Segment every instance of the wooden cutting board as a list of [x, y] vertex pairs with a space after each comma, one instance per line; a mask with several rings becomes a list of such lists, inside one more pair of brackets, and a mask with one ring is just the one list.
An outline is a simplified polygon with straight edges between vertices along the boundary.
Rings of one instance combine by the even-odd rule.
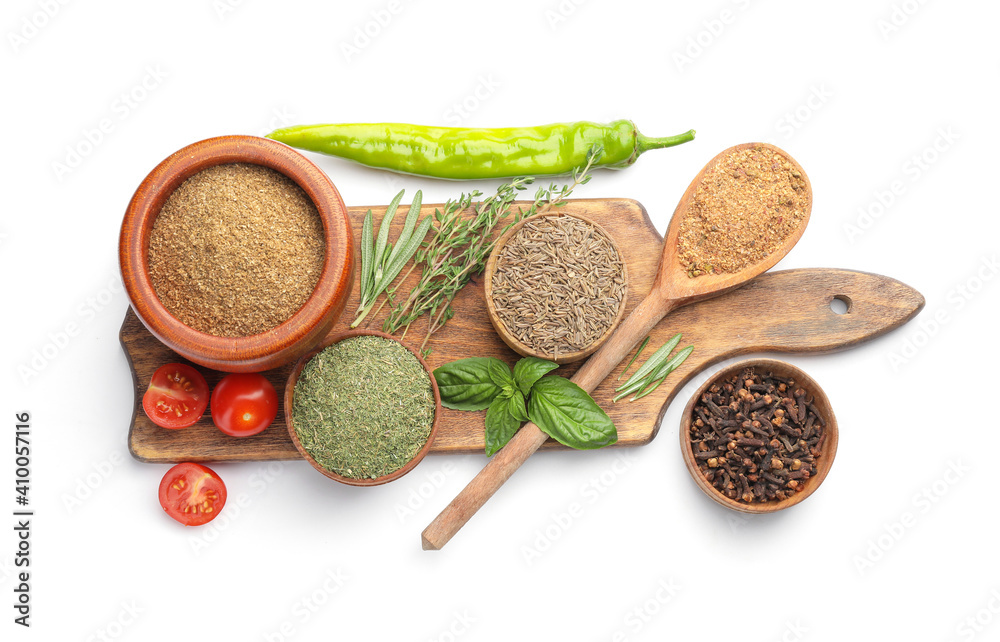
[[[680, 346], [695, 345], [693, 355], [652, 394], [635, 402], [611, 402], [616, 381], [627, 359], [592, 394], [615, 422], [619, 436], [617, 447], [645, 445], [656, 436], [660, 420], [677, 391], [696, 374], [714, 363], [737, 355], [764, 351], [818, 353], [847, 349], [902, 325], [919, 311], [925, 302], [917, 291], [889, 277], [838, 269], [797, 269], [765, 274], [739, 290], [674, 311], [658, 324], [637, 365], [677, 332], [684, 333]], [[147, 462], [268, 460], [300, 458], [287, 433], [283, 409], [269, 428], [258, 435], [241, 439], [229, 437], [214, 428], [208, 411], [196, 425], [183, 430], [165, 430], [154, 425], [141, 410], [141, 398], [155, 369], [168, 362], [187, 362], [153, 337], [129, 308], [119, 336], [133, 373], [135, 406], [128, 437], [130, 451], [136, 459]], [[650, 290], [663, 242], [642, 205], [631, 199], [568, 200], [564, 211], [583, 215], [600, 222], [617, 241], [628, 265], [631, 282], [626, 303], [629, 312]], [[486, 313], [482, 284], [476, 279], [456, 297], [454, 318], [428, 342], [431, 369], [452, 360], [470, 356], [495, 356], [512, 365], [518, 358], [495, 333]], [[440, 428], [431, 453], [483, 452], [483, 412], [463, 412], [444, 409]], [[282, 396], [291, 364], [264, 373]], [[354, 296], [332, 332], [342, 332], [354, 317], [358, 299]], [[358, 238], [367, 206], [348, 208]], [[416, 324], [406, 336], [406, 343], [419, 346], [426, 328]], [[212, 388], [225, 374], [197, 366]], [[830, 308], [835, 297], [850, 303], [846, 314], [838, 314]], [[561, 367], [556, 373], [570, 377], [579, 363]], [[384, 310], [370, 326], [377, 329], [385, 315]], [[379, 221], [385, 206], [371, 208]], [[542, 448], [564, 448], [550, 439]], [[424, 205], [423, 215], [432, 214], [436, 205]], [[395, 237], [406, 209], [397, 218]]]

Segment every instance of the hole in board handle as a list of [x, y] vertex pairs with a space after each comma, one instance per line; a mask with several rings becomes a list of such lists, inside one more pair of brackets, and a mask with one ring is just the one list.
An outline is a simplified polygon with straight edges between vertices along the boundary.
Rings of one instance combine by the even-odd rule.
[[852, 300], [847, 295], [835, 295], [830, 304], [830, 309], [836, 314], [840, 315], [849, 313], [852, 306]]

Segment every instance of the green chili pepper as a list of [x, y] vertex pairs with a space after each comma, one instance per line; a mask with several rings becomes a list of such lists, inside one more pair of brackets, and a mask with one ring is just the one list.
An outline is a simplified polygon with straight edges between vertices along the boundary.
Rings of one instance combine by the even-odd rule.
[[560, 123], [541, 126], [488, 129], [433, 127], [391, 123], [295, 126], [272, 131], [267, 137], [297, 148], [333, 155], [369, 166], [403, 173], [458, 180], [502, 178], [569, 174], [586, 163], [587, 152], [595, 145], [603, 146], [604, 154], [598, 166], [617, 169], [629, 166], [645, 151], [672, 146], [693, 140], [694, 130], [667, 138], [649, 138], [639, 133], [632, 121], [619, 120], [608, 124], [588, 122]]

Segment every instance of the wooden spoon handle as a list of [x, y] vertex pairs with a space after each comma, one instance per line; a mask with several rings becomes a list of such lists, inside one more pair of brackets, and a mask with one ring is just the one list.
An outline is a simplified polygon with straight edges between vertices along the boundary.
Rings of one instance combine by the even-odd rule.
[[548, 438], [534, 423], [528, 423], [517, 432], [508, 444], [495, 454], [489, 462], [430, 524], [422, 532], [422, 549], [427, 550], [440, 550], [488, 500], [503, 484]]
[[627, 355], [636, 344], [650, 333], [660, 320], [676, 307], [676, 301], [662, 297], [659, 288], [654, 288], [623, 321], [602, 347], [592, 355], [575, 374], [571, 380], [587, 392], [592, 392]]
[[[520, 429], [506, 446], [499, 451], [477, 475], [425, 529], [422, 534], [422, 549], [427, 550], [438, 550], [443, 547], [533, 453], [546, 441], [547, 437], [534, 423], [528, 423]], [[571, 379], [587, 392], [592, 392], [622, 360], [628, 353], [674, 306], [674, 301], [663, 299], [655, 288], [621, 324], [601, 349], [594, 353]]]

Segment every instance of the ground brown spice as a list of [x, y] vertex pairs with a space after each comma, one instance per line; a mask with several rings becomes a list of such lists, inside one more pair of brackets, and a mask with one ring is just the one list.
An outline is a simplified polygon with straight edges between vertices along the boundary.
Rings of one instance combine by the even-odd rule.
[[148, 262], [153, 288], [166, 309], [183, 323], [205, 333], [223, 337], [247, 336], [268, 331], [288, 319], [304, 304], [315, 287], [324, 264], [325, 243], [322, 222], [314, 204], [295, 182], [273, 169], [251, 164], [235, 163], [207, 168], [188, 178], [167, 199], [151, 230]]
[[802, 222], [811, 205], [805, 178], [784, 155], [762, 145], [733, 152], [722, 158], [707, 172], [683, 215], [678, 238], [678, 258], [691, 277], [709, 273], [735, 273], [759, 262], [775, 250]]

